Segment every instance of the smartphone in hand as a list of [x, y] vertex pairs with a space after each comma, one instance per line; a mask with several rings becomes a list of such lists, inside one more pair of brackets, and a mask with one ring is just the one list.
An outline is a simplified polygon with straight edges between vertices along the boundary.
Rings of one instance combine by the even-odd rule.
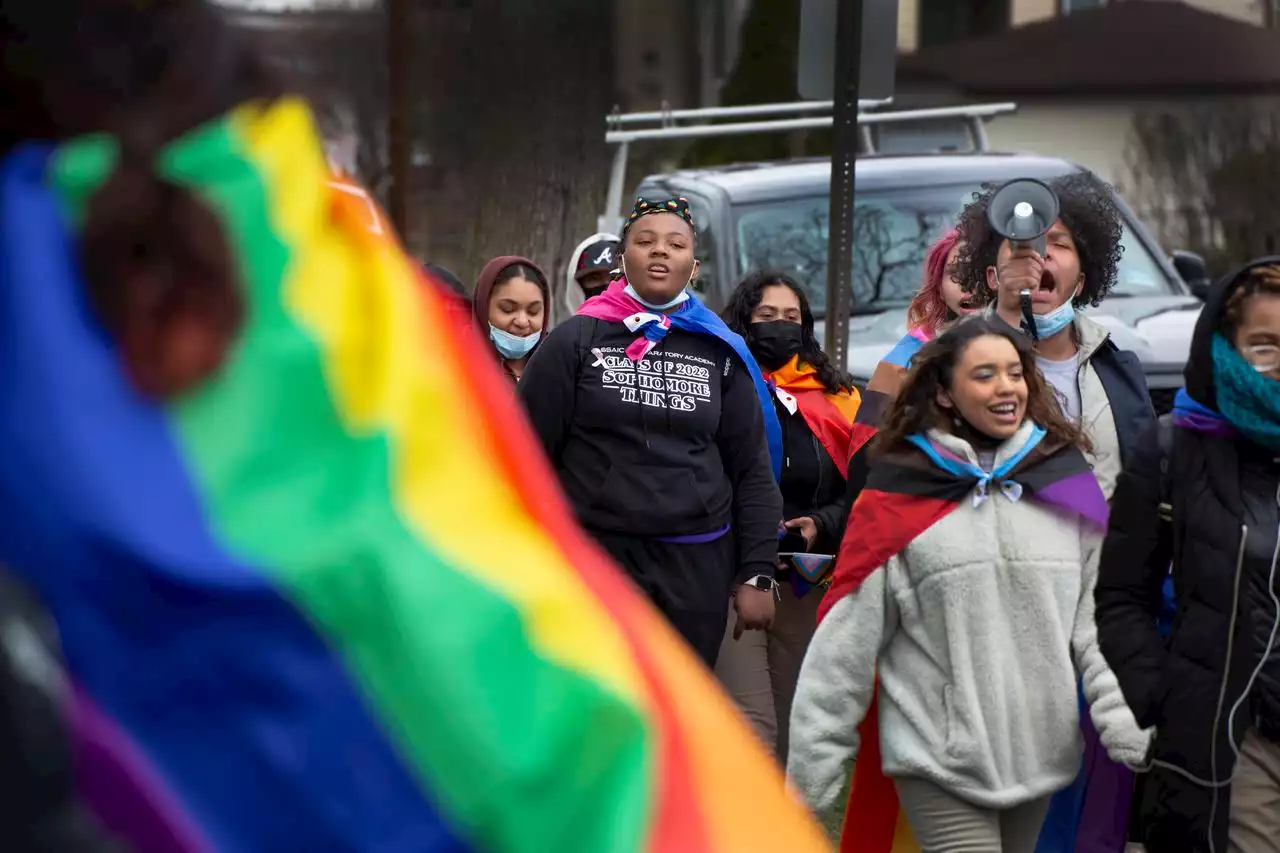
[[808, 551], [808, 546], [803, 536], [800, 532], [792, 530], [786, 530], [780, 537], [778, 548], [779, 553], [803, 553]]

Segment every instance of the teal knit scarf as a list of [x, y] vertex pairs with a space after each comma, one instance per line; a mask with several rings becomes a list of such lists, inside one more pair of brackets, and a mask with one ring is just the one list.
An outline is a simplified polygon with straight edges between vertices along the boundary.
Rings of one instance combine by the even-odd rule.
[[1256, 443], [1273, 450], [1280, 450], [1280, 382], [1259, 373], [1221, 334], [1215, 334], [1212, 343], [1212, 353], [1218, 410], [1235, 429]]

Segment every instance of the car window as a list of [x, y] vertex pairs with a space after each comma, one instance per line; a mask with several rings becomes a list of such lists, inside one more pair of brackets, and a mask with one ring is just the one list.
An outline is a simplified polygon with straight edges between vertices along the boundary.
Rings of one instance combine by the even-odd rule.
[[1112, 296], [1146, 296], [1167, 295], [1172, 291], [1164, 270], [1142, 242], [1126, 227], [1122, 238], [1123, 254], [1117, 273], [1117, 280], [1112, 292]]
[[695, 256], [701, 262], [698, 280], [693, 284], [693, 290], [701, 296], [719, 293], [717, 286], [718, 269], [715, 260], [716, 254], [716, 235], [711, 227], [710, 206], [704, 199], [686, 195], [689, 199], [696, 232], [695, 249]]
[[[854, 312], [887, 310], [905, 306], [918, 289], [928, 248], [948, 228], [979, 187], [967, 184], [860, 193], [855, 202], [853, 300]], [[826, 313], [828, 230], [828, 199], [825, 195], [738, 206], [735, 215], [738, 244], [738, 275], [755, 268], [777, 268], [794, 276], [805, 288], [816, 314]], [[1160, 266], [1141, 243], [1126, 231], [1124, 242], [1126, 249], [1115, 292], [1120, 296], [1169, 292], [1169, 284]]]

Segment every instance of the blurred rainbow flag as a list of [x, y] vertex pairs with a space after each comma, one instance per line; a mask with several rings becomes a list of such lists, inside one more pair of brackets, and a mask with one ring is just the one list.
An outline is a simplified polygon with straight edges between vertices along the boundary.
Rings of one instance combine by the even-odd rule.
[[156, 168], [199, 194], [220, 217], [239, 263], [248, 310], [241, 337], [219, 376], [190, 396], [158, 405], [134, 393], [84, 299], [74, 238], [87, 201], [113, 168], [115, 150], [107, 138], [17, 150], [0, 168], [0, 431], [0, 559], [38, 590], [58, 621], [68, 663], [84, 794], [106, 823], [144, 852], [451, 851], [735, 853], [750, 849], [808, 853], [825, 849], [819, 829], [787, 795], [765, 752], [675, 634], [576, 527], [506, 385], [471, 332], [445, 320], [443, 302], [389, 235], [372, 230], [365, 201], [331, 186], [309, 111], [297, 100], [240, 109], [166, 148]]

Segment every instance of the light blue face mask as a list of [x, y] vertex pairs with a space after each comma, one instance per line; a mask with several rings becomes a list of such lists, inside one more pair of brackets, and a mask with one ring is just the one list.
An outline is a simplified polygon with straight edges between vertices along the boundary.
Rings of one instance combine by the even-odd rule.
[[489, 328], [491, 341], [501, 356], [507, 359], [519, 359], [524, 357], [538, 344], [540, 337], [540, 330], [523, 337], [516, 336], [497, 328], [490, 324]]
[[642, 298], [629, 283], [624, 289], [626, 293], [646, 307], [656, 311], [664, 311], [674, 307], [690, 299], [687, 287], [683, 289], [671, 300], [664, 304], [657, 304], [651, 303]]
[[1041, 315], [1033, 315], [1038, 337], [1042, 339], [1052, 337], [1073, 323], [1075, 313], [1072, 301], [1070, 300], [1047, 314]]

